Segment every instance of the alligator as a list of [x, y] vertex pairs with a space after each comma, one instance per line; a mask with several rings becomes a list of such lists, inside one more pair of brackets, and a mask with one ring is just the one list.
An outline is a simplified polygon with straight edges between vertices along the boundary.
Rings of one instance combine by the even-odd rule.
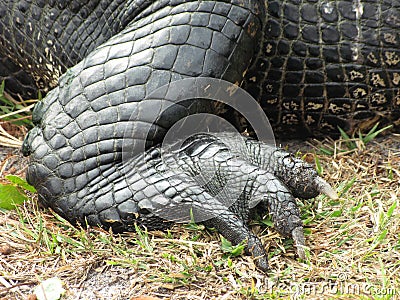
[[[194, 128], [199, 124], [209, 126], [207, 119], [213, 115], [222, 117], [234, 124], [237, 132], [258, 133], [246, 117], [248, 103], [228, 102], [244, 89], [256, 100], [271, 122], [274, 132], [284, 137], [334, 134], [339, 126], [348, 132], [367, 127], [378, 120], [398, 126], [400, 122], [399, 73], [400, 54], [398, 49], [399, 2], [289, 0], [282, 1], [238, 0], [210, 1], [175, 0], [92, 0], [78, 1], [36, 0], [26, 1], [0, 0], [0, 77], [11, 94], [30, 98], [40, 89], [48, 95], [35, 106], [32, 117], [35, 126], [26, 136], [22, 150], [30, 159], [26, 178], [38, 191], [39, 201], [77, 226], [99, 226], [118, 232], [135, 230], [135, 225], [153, 229], [165, 229], [174, 222], [195, 221], [216, 229], [234, 244], [246, 241], [246, 252], [254, 257], [256, 265], [265, 272], [269, 269], [266, 249], [246, 224], [256, 213], [271, 216], [275, 229], [285, 237], [292, 237], [300, 258], [305, 258], [303, 226], [295, 198], [312, 198], [322, 193], [337, 199], [337, 193], [310, 165], [277, 147], [267, 139], [255, 139], [224, 130], [204, 132]], [[190, 137], [162, 142], [172, 129], [192, 128], [194, 132]], [[227, 101], [217, 101], [206, 91], [216, 91], [229, 82], [231, 86], [223, 91], [229, 95]], [[186, 118], [201, 114], [205, 117], [199, 121], [185, 122]], [[194, 87], [200, 97], [185, 97], [187, 91]], [[258, 119], [258, 111], [250, 111], [251, 118]]]

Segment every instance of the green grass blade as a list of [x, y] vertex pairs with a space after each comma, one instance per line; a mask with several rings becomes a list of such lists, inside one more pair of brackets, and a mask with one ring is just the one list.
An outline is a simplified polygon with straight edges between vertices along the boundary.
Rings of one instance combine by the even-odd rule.
[[323, 172], [323, 168], [318, 157], [319, 156], [315, 156], [315, 160], [316, 170], [318, 174], [318, 175], [322, 176]]
[[364, 136], [362, 140], [364, 143], [365, 144], [371, 141], [376, 138], [379, 134], [393, 127], [393, 125], [390, 125], [380, 129], [376, 131], [375, 131], [378, 125], [377, 123], [366, 136]]
[[346, 146], [351, 150], [352, 150], [356, 148], [356, 144], [355, 143], [351, 141], [351, 139], [347, 133], [341, 128], [338, 125], [338, 129], [340, 133], [342, 138], [345, 142]]

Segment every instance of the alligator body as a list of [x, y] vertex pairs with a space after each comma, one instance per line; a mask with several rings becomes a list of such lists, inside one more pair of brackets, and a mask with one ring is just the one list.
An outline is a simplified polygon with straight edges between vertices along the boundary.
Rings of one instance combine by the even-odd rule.
[[253, 66], [247, 74], [244, 86], [259, 102], [268, 116], [276, 132], [290, 133], [295, 128], [296, 136], [326, 134], [331, 135], [337, 133], [338, 126], [350, 133], [368, 128], [377, 122], [398, 126], [400, 119], [400, 38], [398, 29], [400, 24], [400, 2], [396, 0], [380, 1], [338, 1], [312, 0], [272, 1], [267, 2], [267, 13], [260, 50]]
[[[164, 97], [154, 97], [152, 93], [167, 84], [193, 78], [212, 78], [240, 84], [255, 97], [271, 119], [275, 129], [282, 133], [296, 132], [303, 135], [332, 132], [339, 125], [348, 131], [381, 118], [384, 122], [399, 122], [398, 77], [398, 35], [393, 29], [398, 26], [399, 2], [297, 1], [261, 1], [247, 0], [213, 1], [168, 0], [148, 1], [143, 0], [29, 1], [0, 1], [0, 77], [7, 78], [12, 93], [20, 91], [27, 97], [35, 92], [30, 83], [35, 82], [42, 88], [56, 87], [34, 108], [33, 119], [36, 126], [25, 139], [23, 152], [31, 157], [26, 179], [37, 188], [40, 201], [75, 224], [102, 226], [116, 231], [131, 230], [135, 223], [150, 228], [165, 228], [172, 221], [188, 221], [192, 217], [210, 227], [214, 227], [235, 244], [247, 239], [247, 251], [254, 256], [257, 265], [264, 270], [268, 270], [267, 255], [259, 239], [245, 225], [255, 210], [269, 211], [279, 232], [294, 239], [299, 255], [303, 257], [304, 236], [295, 197], [308, 198], [323, 192], [335, 198], [335, 192], [309, 165], [268, 144], [226, 133], [194, 135], [190, 138], [165, 147], [158, 145], [176, 122], [189, 116], [201, 113], [218, 113], [236, 121], [236, 126], [241, 128], [243, 117], [237, 117], [226, 108], [204, 99], [187, 99], [175, 103], [167, 98], [172, 89], [165, 90]], [[199, 88], [206, 92], [211, 85], [202, 85], [199, 79]], [[233, 98], [236, 89], [229, 89]], [[179, 95], [180, 87], [172, 90]]]

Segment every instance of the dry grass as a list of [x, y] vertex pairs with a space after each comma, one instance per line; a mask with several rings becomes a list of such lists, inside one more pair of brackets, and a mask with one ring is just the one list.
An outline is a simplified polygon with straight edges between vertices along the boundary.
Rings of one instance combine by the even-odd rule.
[[23, 136], [27, 133], [27, 128], [24, 126], [16, 126], [20, 124], [30, 125], [32, 117], [31, 114], [31, 110], [34, 106], [34, 104], [39, 100], [35, 99], [27, 100], [20, 99], [16, 100], [10, 95], [4, 91], [4, 81], [0, 85], [0, 146], [16, 148], [20, 148], [22, 145], [22, 140]]
[[[0, 212], [0, 299], [27, 299], [33, 288], [43, 280], [56, 276], [61, 278], [67, 291], [63, 299], [128, 299], [144, 295], [168, 299], [283, 299], [288, 298], [311, 299], [400, 299], [400, 183], [400, 136], [392, 135], [381, 140], [369, 143], [365, 149], [361, 146], [347, 153], [339, 152], [345, 146], [340, 142], [324, 141], [337, 150], [334, 156], [318, 154], [324, 177], [339, 190], [340, 200], [333, 201], [323, 196], [307, 201], [300, 202], [304, 221], [306, 225], [307, 243], [310, 249], [308, 261], [300, 261], [296, 259], [291, 240], [282, 239], [272, 228], [255, 224], [253, 228], [261, 238], [270, 254], [270, 262], [273, 272], [267, 275], [259, 272], [248, 256], [230, 257], [222, 251], [218, 233], [202, 230], [201, 226], [192, 226], [191, 230], [183, 226], [176, 226], [166, 233], [156, 232], [141, 232], [115, 235], [93, 228], [88, 230], [76, 229], [46, 209], [39, 208], [35, 196], [15, 211]], [[316, 153], [324, 146], [318, 142], [312, 141], [313, 148], [304, 143], [289, 147], [294, 151], [301, 150], [307, 160], [313, 161]], [[3, 170], [2, 175], [12, 171]]]

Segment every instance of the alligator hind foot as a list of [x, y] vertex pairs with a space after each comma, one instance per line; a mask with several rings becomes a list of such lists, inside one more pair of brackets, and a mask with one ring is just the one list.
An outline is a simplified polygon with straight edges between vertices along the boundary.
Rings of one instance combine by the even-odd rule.
[[172, 147], [167, 149], [154, 148], [148, 152], [147, 160], [140, 163], [133, 161], [134, 171], [127, 173], [128, 184], [132, 190], [140, 190], [142, 185], [153, 192], [144, 199], [136, 199], [139, 207], [147, 210], [161, 218], [176, 222], [186, 222], [191, 220], [215, 228], [234, 245], [247, 240], [246, 252], [252, 255], [257, 266], [264, 271], [268, 270], [267, 254], [260, 241], [246, 225], [254, 212], [266, 207], [272, 217], [276, 230], [283, 236], [293, 238], [299, 258], [305, 258], [305, 241], [300, 213], [294, 197], [311, 198], [323, 192], [334, 198], [338, 197], [335, 192], [316, 172], [310, 165], [273, 146], [239, 136], [218, 133], [213, 135], [209, 134], [199, 134], [182, 143], [176, 148]]

